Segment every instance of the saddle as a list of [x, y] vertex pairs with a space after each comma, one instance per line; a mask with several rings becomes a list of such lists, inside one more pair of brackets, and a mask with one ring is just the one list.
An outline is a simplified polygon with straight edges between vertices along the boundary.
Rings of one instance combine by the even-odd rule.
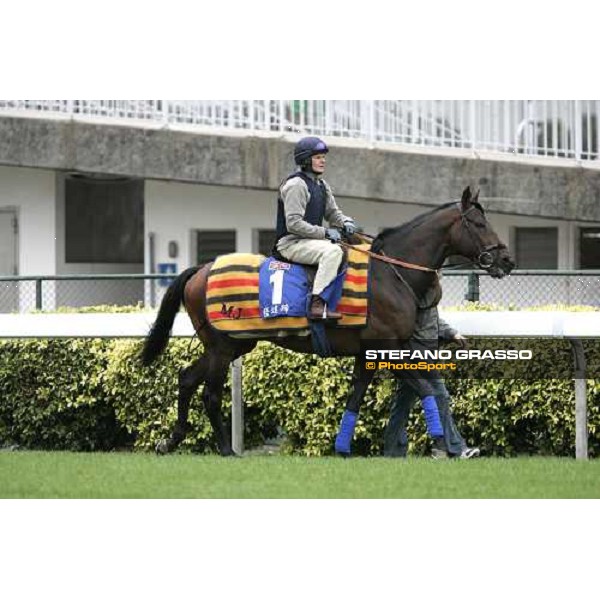
[[[309, 323], [306, 317], [307, 304], [317, 267], [302, 265], [279, 260], [276, 256], [267, 257], [255, 254], [234, 253], [218, 257], [213, 264], [209, 273], [207, 285], [207, 314], [212, 327], [236, 337], [262, 337], [310, 334]], [[347, 259], [338, 276], [331, 285], [329, 301], [335, 309], [342, 314], [342, 318], [335, 324], [335, 328], [358, 328], [366, 326], [368, 313], [368, 256], [349, 248]]]

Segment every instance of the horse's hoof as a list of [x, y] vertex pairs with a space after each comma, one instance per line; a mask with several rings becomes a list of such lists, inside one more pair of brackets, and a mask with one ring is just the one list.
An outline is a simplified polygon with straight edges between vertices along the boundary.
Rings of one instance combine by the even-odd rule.
[[169, 441], [165, 439], [162, 439], [157, 442], [155, 446], [155, 450], [156, 454], [160, 455], [164, 455], [168, 454], [170, 450], [169, 447]]
[[234, 458], [241, 458], [241, 455], [237, 453], [232, 449], [223, 454], [222, 452], [221, 456], [225, 457]]
[[348, 452], [342, 452], [336, 451], [336, 456], [346, 459], [349, 459], [351, 456], [352, 455]]

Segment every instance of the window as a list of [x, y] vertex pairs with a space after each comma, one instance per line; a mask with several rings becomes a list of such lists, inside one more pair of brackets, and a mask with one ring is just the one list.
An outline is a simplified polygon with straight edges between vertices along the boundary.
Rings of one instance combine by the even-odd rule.
[[106, 179], [77, 175], [66, 178], [65, 183], [65, 262], [70, 263], [144, 263], [144, 244], [143, 240], [144, 216], [143, 181], [122, 178]]
[[600, 269], [600, 227], [583, 227], [579, 229], [579, 269]]
[[257, 252], [266, 256], [270, 256], [272, 252], [276, 237], [276, 231], [273, 229], [258, 229], [257, 232]]
[[236, 251], [236, 230], [196, 230], [196, 264], [204, 264], [212, 261], [218, 256], [224, 254], [232, 253]]
[[539, 228], [516, 227], [515, 230], [515, 253], [517, 268], [522, 269], [556, 269], [558, 264], [558, 231], [557, 227]]

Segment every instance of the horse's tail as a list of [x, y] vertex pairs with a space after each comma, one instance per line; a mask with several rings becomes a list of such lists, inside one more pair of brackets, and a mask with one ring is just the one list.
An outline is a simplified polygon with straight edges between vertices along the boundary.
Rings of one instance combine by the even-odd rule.
[[144, 366], [150, 365], [165, 349], [168, 343], [173, 324], [183, 298], [184, 289], [187, 282], [202, 266], [196, 266], [187, 269], [180, 274], [171, 284], [165, 293], [156, 319], [145, 341], [141, 356], [141, 361]]

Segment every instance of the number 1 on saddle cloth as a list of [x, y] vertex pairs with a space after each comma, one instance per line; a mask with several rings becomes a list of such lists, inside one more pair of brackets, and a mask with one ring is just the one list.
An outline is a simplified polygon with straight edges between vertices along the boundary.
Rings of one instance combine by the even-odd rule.
[[[259, 281], [259, 302], [260, 314], [262, 318], [269, 318], [287, 316], [306, 316], [307, 310], [307, 302], [311, 292], [306, 270], [300, 265], [283, 262], [270, 257], [260, 266]], [[336, 278], [324, 291], [322, 295], [328, 304], [333, 310], [341, 298], [344, 275], [343, 271]]]

